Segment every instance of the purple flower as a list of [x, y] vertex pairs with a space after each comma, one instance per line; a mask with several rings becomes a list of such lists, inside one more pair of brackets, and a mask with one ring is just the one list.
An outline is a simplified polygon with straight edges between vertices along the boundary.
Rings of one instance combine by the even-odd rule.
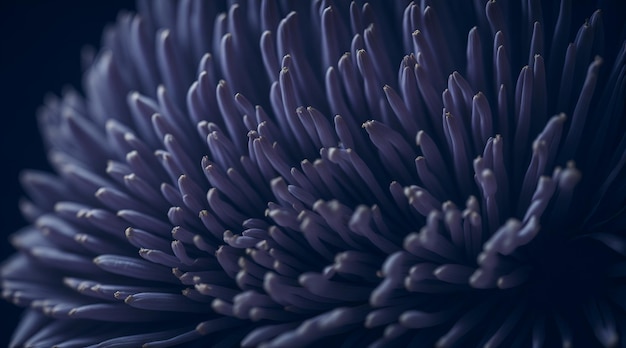
[[579, 18], [568, 0], [556, 6], [535, 1], [446, 1], [347, 3], [249, 1], [230, 5], [209, 1], [138, 1], [138, 14], [124, 13], [105, 33], [101, 51], [87, 59], [83, 96], [73, 91], [47, 101], [38, 118], [55, 174], [27, 171], [20, 177], [30, 199], [20, 206], [30, 224], [10, 239], [18, 252], [3, 264], [1, 279], [4, 298], [27, 308], [11, 344], [16, 347], [237, 346], [296, 347], [339, 343], [345, 346], [615, 347], [626, 342], [626, 128], [625, 106], [626, 40], [607, 25], [621, 23], [613, 4]]

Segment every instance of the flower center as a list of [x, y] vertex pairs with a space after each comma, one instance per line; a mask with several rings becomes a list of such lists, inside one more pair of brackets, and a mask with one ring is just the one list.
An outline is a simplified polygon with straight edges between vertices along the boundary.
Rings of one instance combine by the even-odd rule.
[[615, 255], [604, 248], [598, 243], [587, 238], [583, 238], [567, 243], [555, 240], [546, 241], [541, 247], [531, 254], [533, 270], [530, 281], [529, 297], [531, 301], [542, 307], [559, 307], [559, 309], [566, 309], [573, 305], [579, 304], [589, 298], [604, 292], [607, 288], [608, 279], [606, 275], [607, 266], [614, 262]]

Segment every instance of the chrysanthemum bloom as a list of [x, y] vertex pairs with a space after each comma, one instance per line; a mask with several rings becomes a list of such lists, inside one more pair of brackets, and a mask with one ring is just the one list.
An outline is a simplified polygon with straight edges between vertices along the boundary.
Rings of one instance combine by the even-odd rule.
[[626, 344], [626, 119], [624, 115], [626, 43], [614, 35], [623, 29], [605, 28], [602, 17], [624, 16], [612, 10], [591, 12], [587, 20], [572, 15], [573, 2], [507, 1], [446, 1], [351, 3], [249, 1], [228, 6], [211, 1], [139, 1], [139, 14], [124, 13], [105, 35], [102, 50], [92, 58], [84, 79], [85, 98], [71, 91], [61, 98], [47, 100], [39, 118], [55, 174], [26, 171], [21, 180], [31, 199], [20, 207], [32, 224], [11, 238], [18, 251], [2, 268], [3, 296], [28, 309], [13, 339], [12, 346], [234, 346], [297, 347], [337, 342], [350, 347], [395, 345], [485, 347], [617, 346]]

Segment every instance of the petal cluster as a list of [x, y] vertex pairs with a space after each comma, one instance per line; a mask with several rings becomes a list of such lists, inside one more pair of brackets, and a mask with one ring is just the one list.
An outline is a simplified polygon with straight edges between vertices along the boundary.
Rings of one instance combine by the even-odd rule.
[[103, 347], [230, 346], [296, 347], [340, 342], [345, 346], [586, 346], [614, 347], [626, 342], [626, 181], [626, 42], [603, 24], [616, 14], [599, 10], [577, 23], [572, 1], [562, 0], [558, 8], [538, 1], [305, 2], [245, 1], [231, 4], [201, 0], [138, 1], [138, 13], [121, 13], [116, 24], [105, 31], [102, 49], [88, 60], [83, 97], [75, 91], [46, 101], [38, 120], [56, 174], [28, 171], [21, 178], [30, 199], [20, 207], [31, 223], [10, 239], [18, 252], [2, 265], [2, 296], [27, 309], [11, 346]]

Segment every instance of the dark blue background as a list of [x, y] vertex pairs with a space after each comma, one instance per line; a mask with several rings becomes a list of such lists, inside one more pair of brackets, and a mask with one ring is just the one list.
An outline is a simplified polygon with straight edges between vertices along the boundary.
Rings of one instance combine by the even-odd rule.
[[[2, 183], [0, 185], [0, 259], [4, 259], [14, 251], [7, 241], [8, 236], [26, 223], [21, 217], [17, 206], [19, 197], [24, 194], [18, 184], [18, 172], [24, 168], [48, 169], [35, 120], [36, 109], [42, 104], [44, 95], [48, 92], [59, 94], [64, 85], [71, 85], [79, 89], [81, 80], [80, 51], [85, 44], [99, 46], [103, 25], [114, 21], [120, 9], [134, 7], [133, 1], [58, 1], [7, 0], [0, 2], [0, 169]], [[13, 306], [0, 298], [0, 347], [7, 347], [11, 333], [16, 326], [19, 311]]]

